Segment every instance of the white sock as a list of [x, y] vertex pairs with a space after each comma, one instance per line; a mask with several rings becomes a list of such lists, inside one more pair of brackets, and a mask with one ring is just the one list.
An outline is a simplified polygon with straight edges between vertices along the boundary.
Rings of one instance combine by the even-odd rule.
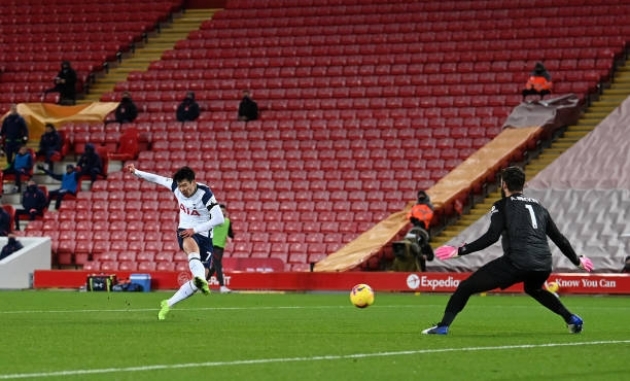
[[202, 279], [205, 279], [205, 269], [200, 259], [200, 254], [198, 253], [190, 253], [188, 256], [189, 264], [189, 268], [191, 272], [194, 277], [198, 277]]
[[169, 300], [168, 298], [168, 302], [169, 308], [181, 301], [193, 295], [197, 291], [197, 287], [194, 285], [192, 279], [191, 281], [185, 282], [173, 296]]

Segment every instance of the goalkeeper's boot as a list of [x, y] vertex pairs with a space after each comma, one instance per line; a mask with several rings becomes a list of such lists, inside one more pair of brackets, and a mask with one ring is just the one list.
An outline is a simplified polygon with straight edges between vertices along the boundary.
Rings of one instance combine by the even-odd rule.
[[444, 325], [440, 326], [441, 325], [436, 325], [434, 326], [429, 328], [422, 331], [422, 334], [429, 335], [447, 335], [448, 333], [449, 327]]
[[210, 294], [210, 290], [207, 281], [201, 277], [194, 277], [193, 282], [195, 286], [199, 289], [206, 295]]
[[583, 327], [583, 321], [580, 317], [576, 315], [572, 315], [570, 319], [568, 320], [567, 325], [568, 328], [570, 333], [579, 333], [582, 331]]
[[158, 320], [165, 320], [166, 316], [170, 310], [170, 308], [168, 304], [168, 300], [163, 300], [161, 303], [161, 308], [158, 314]]

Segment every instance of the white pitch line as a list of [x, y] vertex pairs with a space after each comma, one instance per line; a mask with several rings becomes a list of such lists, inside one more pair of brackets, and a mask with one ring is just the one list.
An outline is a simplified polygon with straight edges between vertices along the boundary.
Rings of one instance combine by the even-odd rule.
[[[252, 310], [290, 310], [313, 309], [352, 309], [350, 305], [336, 305], [332, 306], [275, 306], [265, 307], [261, 306], [255, 307], [201, 307], [177, 308], [177, 311], [229, 311]], [[158, 311], [160, 308], [156, 308], [100, 309], [68, 310], [24, 310], [0, 311], [0, 315], [31, 314], [51, 313], [52, 314], [88, 313], [129, 312], [147, 312]], [[419, 304], [417, 305], [381, 305], [371, 306], [370, 309], [391, 308], [442, 308], [444, 304]], [[577, 306], [573, 309], [586, 310], [612, 310], [617, 311], [622, 310], [630, 310], [630, 306], [605, 307], [581, 306]], [[470, 305], [466, 308], [471, 309], [481, 308], [485, 310], [490, 309], [505, 309], [503, 308], [516, 309], [520, 308], [527, 309], [531, 309], [531, 306], [504, 306]]]
[[[266, 307], [262, 306], [254, 307], [201, 307], [177, 308], [177, 311], [230, 311], [253, 310], [291, 310], [314, 309], [352, 309], [350, 305], [316, 306], [274, 306]], [[50, 314], [93, 313], [147, 312], [158, 311], [158, 307], [154, 308], [147, 308], [107, 309], [94, 309], [72, 310], [18, 310], [0, 311], [0, 315], [31, 314], [39, 314], [46, 313]], [[418, 308], [422, 309], [429, 308], [443, 308], [443, 304], [419, 304], [415, 305], [375, 305], [370, 307], [370, 309], [393, 308]], [[577, 310], [608, 310], [619, 311], [630, 310], [630, 306], [605, 307], [591, 306], [574, 306], [573, 308]], [[504, 306], [470, 305], [466, 308], [471, 309], [481, 308], [485, 310], [490, 309], [515, 309], [522, 308], [531, 309], [531, 306]]]
[[0, 375], [0, 379], [4, 380], [30, 378], [41, 378], [112, 373], [123, 373], [190, 368], [219, 367], [297, 362], [328, 361], [363, 358], [369, 358], [399, 356], [453, 352], [499, 351], [510, 350], [561, 347], [630, 344], [630, 340], [615, 340], [613, 341], [600, 341], [568, 343], [529, 344], [498, 346], [430, 349], [351, 354], [345, 355], [336, 355], [301, 357], [277, 358], [258, 359], [217, 362], [188, 363], [178, 364], [160, 364], [143, 366], [119, 368], [85, 369], [35, 373], [21, 373]]

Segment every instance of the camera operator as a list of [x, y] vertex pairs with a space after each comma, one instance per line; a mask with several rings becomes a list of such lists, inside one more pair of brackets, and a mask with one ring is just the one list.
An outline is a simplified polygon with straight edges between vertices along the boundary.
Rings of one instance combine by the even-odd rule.
[[393, 251], [395, 256], [392, 271], [406, 271], [410, 272], [417, 271], [426, 271], [426, 261], [432, 261], [434, 258], [434, 253], [432, 248], [429, 243], [430, 240], [429, 233], [421, 227], [414, 227], [405, 235], [404, 240], [393, 242]]
[[429, 229], [431, 225], [434, 215], [434, 208], [427, 193], [423, 190], [419, 190], [417, 194], [417, 203], [411, 210], [406, 217], [413, 226], [401, 241], [394, 242], [392, 246], [395, 257], [393, 267], [393, 271], [426, 271], [426, 261], [432, 261], [434, 257], [433, 251], [429, 243], [430, 239]]

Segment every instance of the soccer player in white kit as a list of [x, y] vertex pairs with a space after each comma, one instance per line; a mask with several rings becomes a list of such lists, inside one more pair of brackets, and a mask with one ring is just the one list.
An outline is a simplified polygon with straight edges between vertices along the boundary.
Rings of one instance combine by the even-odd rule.
[[133, 164], [129, 164], [124, 169], [140, 178], [168, 188], [173, 192], [177, 200], [180, 212], [177, 236], [180, 248], [188, 255], [189, 267], [194, 279], [183, 284], [177, 292], [169, 299], [161, 301], [161, 309], [158, 315], [158, 320], [164, 320], [171, 307], [177, 303], [191, 296], [199, 289], [206, 295], [211, 293], [205, 275], [205, 266], [209, 267], [212, 259], [212, 248], [211, 229], [224, 222], [224, 216], [210, 188], [206, 185], [195, 181], [195, 173], [190, 167], [183, 167], [176, 171], [172, 178], [168, 178], [155, 174], [138, 170]]

